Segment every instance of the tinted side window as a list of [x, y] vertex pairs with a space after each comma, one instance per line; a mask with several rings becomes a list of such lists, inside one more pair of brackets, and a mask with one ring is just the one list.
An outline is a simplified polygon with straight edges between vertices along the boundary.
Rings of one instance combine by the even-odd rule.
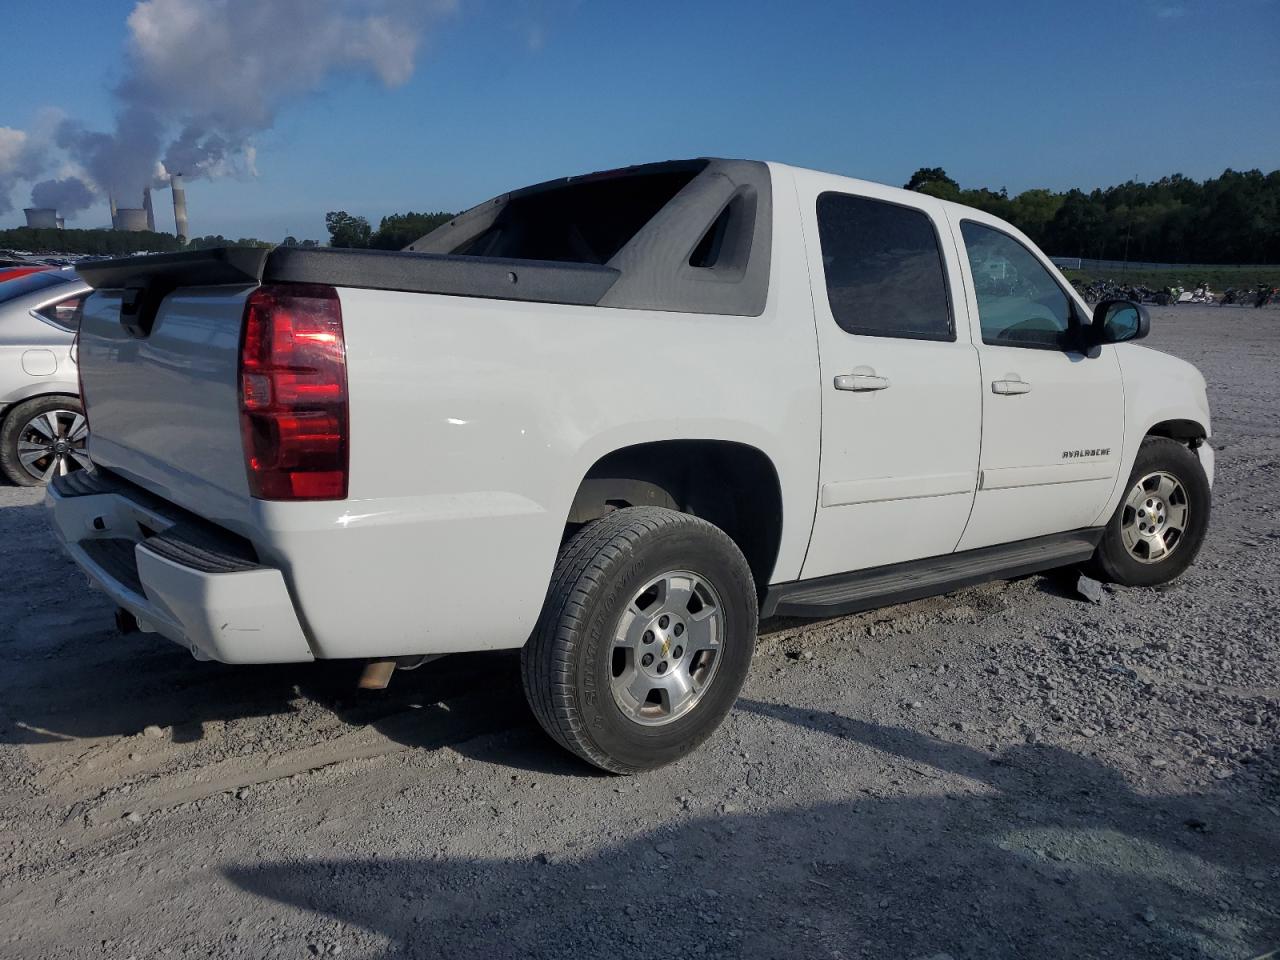
[[970, 221], [962, 221], [961, 229], [973, 275], [983, 341], [987, 344], [1062, 349], [1068, 345], [1072, 314], [1068, 298], [1041, 263], [1018, 241], [995, 229]]
[[953, 341], [954, 336], [941, 251], [933, 222], [924, 212], [886, 202], [837, 193], [824, 193], [818, 198], [817, 215], [828, 298], [834, 319], [841, 328], [850, 334]]

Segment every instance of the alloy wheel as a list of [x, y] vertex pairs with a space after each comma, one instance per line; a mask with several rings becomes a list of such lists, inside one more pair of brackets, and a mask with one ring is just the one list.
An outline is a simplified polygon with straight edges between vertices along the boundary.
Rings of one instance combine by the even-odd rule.
[[1165, 559], [1174, 552], [1186, 532], [1190, 518], [1190, 507], [1186, 490], [1177, 478], [1167, 472], [1154, 472], [1139, 479], [1127, 495], [1121, 520], [1121, 532], [1124, 545], [1130, 556], [1142, 563], [1156, 563]]
[[22, 427], [17, 439], [17, 452], [20, 465], [31, 477], [46, 483], [56, 476], [64, 475], [92, 465], [87, 453], [88, 429], [87, 419], [79, 412], [67, 409], [57, 409], [36, 415]]
[[720, 598], [709, 580], [695, 573], [679, 570], [657, 576], [637, 592], [618, 621], [613, 635], [611, 688], [615, 702], [626, 716], [638, 723], [653, 726], [667, 724], [684, 715], [700, 701], [716, 676], [725, 634], [724, 615]]

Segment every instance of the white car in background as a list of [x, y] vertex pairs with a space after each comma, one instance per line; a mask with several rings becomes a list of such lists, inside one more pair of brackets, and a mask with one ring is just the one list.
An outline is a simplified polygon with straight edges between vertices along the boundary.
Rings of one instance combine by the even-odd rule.
[[43, 271], [0, 283], [0, 474], [18, 485], [36, 485], [89, 465], [87, 451], [88, 428], [79, 397], [74, 345], [81, 303], [91, 288], [72, 270]]

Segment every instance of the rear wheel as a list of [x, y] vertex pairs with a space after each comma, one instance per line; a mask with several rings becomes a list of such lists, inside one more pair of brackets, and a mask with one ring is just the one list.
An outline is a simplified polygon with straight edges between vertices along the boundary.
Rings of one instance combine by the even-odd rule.
[[737, 546], [722, 530], [693, 516], [661, 508], [625, 508], [585, 526], [562, 550], [538, 627], [522, 653], [523, 682], [532, 709], [545, 730], [564, 747], [597, 766], [616, 773], [631, 773], [672, 762], [696, 748], [719, 725], [741, 690], [754, 648], [758, 612], [753, 575]]
[[1105, 531], [1095, 554], [1095, 566], [1106, 579], [1127, 585], [1152, 586], [1168, 583], [1183, 573], [1195, 559], [1207, 530], [1211, 500], [1209, 484], [1197, 456], [1183, 444], [1169, 438], [1152, 437], [1145, 440], [1138, 454], [1122, 500]]
[[90, 466], [87, 452], [88, 426], [80, 399], [69, 396], [49, 396], [32, 399], [16, 406], [9, 412], [0, 428], [0, 471], [13, 483], [28, 486], [46, 483], [54, 478]]

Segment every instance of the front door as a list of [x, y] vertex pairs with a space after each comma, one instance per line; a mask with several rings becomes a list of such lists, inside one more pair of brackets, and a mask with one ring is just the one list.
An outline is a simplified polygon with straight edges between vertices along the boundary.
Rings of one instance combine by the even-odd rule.
[[963, 294], [954, 244], [941, 242], [950, 232], [940, 203], [924, 195], [904, 201], [900, 192], [861, 183], [854, 192], [824, 192], [802, 176], [797, 182], [802, 200], [819, 345], [822, 392], [820, 487], [812, 538], [802, 573], [805, 579], [953, 552], [964, 528], [974, 497], [980, 441], [979, 366], [963, 314]]
[[981, 358], [983, 426], [979, 489], [960, 549], [968, 549], [1093, 526], [1105, 507], [1119, 470], [1123, 436], [1124, 400], [1119, 363], [1112, 346], [1082, 350], [1079, 334], [1083, 322], [1079, 310], [1050, 271], [1025, 243], [975, 212], [956, 223], [967, 254], [971, 315], [978, 319], [973, 334]]

